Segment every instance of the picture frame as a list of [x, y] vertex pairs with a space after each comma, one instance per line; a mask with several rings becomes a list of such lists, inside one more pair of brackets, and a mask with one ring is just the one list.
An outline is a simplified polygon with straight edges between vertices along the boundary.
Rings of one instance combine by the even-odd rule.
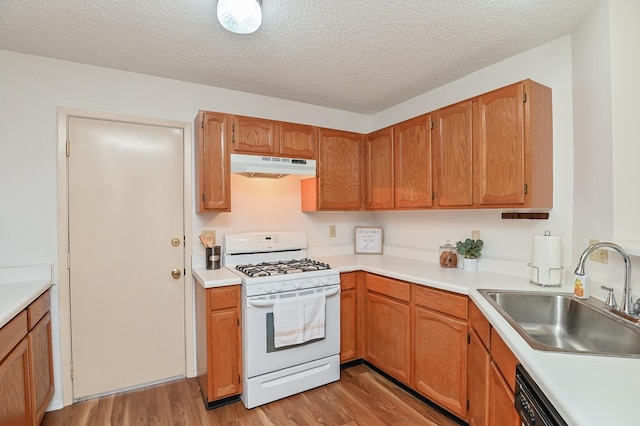
[[384, 235], [383, 227], [379, 226], [356, 226], [354, 230], [355, 237], [354, 250], [355, 254], [383, 254], [383, 233]]

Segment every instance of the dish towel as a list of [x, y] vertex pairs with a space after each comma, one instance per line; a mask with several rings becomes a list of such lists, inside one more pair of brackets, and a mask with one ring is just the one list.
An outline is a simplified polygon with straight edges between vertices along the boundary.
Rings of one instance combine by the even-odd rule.
[[274, 332], [274, 346], [277, 348], [299, 344], [315, 339], [325, 338], [325, 304], [326, 300], [324, 295], [315, 295], [287, 301], [277, 301], [273, 306]]

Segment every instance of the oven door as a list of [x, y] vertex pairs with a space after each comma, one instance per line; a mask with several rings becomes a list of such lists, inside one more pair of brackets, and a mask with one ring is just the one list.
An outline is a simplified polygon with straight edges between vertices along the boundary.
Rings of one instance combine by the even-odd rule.
[[[243, 297], [243, 344], [245, 377], [249, 378], [315, 360], [338, 354], [340, 349], [340, 286], [337, 285], [262, 296]], [[310, 296], [319, 293], [324, 293], [326, 297], [325, 312], [325, 337], [298, 345], [287, 346], [276, 349], [274, 345], [273, 312], [273, 303], [279, 299]]]

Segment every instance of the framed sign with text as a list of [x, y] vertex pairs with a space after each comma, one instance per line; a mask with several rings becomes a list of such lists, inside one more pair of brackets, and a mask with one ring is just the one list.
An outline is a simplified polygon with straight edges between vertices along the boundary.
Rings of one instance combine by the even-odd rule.
[[355, 227], [355, 254], [382, 254], [383, 250], [383, 227], [369, 226], [364, 226], [360, 227]]

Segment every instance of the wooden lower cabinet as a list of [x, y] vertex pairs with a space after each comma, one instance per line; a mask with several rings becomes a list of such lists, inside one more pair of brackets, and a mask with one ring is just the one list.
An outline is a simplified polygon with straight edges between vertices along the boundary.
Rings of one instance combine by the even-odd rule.
[[488, 425], [521, 426], [521, 421], [519, 415], [514, 406], [514, 394], [510, 387], [495, 363], [491, 362], [490, 377], [489, 385], [490, 385], [488, 408]]
[[514, 406], [515, 368], [517, 360], [502, 339], [490, 325], [474, 304], [470, 305], [470, 337], [468, 355], [469, 408], [468, 421], [470, 426], [511, 425], [521, 425], [519, 416]]
[[26, 339], [22, 339], [4, 361], [0, 362], [0, 424], [4, 426], [18, 426], [31, 425], [32, 420], [30, 398], [29, 377], [30, 379], [29, 366], [28, 344]]
[[207, 408], [212, 408], [225, 403], [242, 392], [242, 381], [241, 377], [242, 365], [240, 313], [240, 299], [241, 289], [239, 285], [206, 289], [196, 283], [196, 327], [198, 379]]
[[468, 397], [469, 401], [468, 414], [468, 422], [470, 426], [489, 426], [488, 415], [489, 415], [487, 403], [489, 395], [490, 385], [490, 380], [491, 356], [489, 351], [483, 344], [476, 330], [471, 329], [470, 334], [468, 350]]
[[411, 382], [411, 310], [408, 298], [403, 300], [409, 293], [410, 284], [374, 275], [368, 274], [367, 281], [365, 327], [365, 348], [364, 359], [406, 385], [410, 386]]
[[39, 425], [54, 392], [53, 377], [50, 302], [50, 294], [48, 290], [0, 329], [0, 425], [5, 426]]
[[358, 350], [358, 308], [356, 288], [356, 272], [340, 273], [341, 287], [341, 295], [340, 316], [341, 331], [340, 340], [341, 344], [340, 353], [340, 362], [342, 363], [358, 359], [361, 355]]
[[467, 321], [432, 310], [416, 306], [414, 316], [414, 389], [434, 402], [460, 417], [464, 419], [466, 415], [467, 389]]
[[32, 416], [34, 425], [38, 425], [42, 420], [49, 402], [54, 394], [52, 355], [51, 322], [51, 316], [48, 311], [45, 316], [31, 329], [28, 335], [28, 344], [30, 363], [30, 373], [32, 384], [30, 393], [32, 404]]

